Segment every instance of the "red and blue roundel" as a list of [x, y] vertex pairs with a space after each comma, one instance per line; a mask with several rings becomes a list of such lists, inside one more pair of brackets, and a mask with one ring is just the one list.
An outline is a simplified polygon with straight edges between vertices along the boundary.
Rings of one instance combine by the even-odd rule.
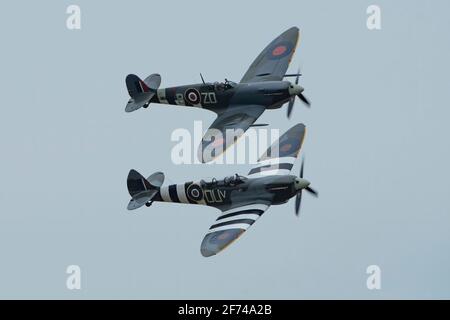
[[268, 50], [267, 55], [269, 59], [274, 60], [283, 58], [291, 54], [294, 48], [294, 46], [291, 42], [283, 41], [282, 42], [278, 42], [270, 47]]
[[301, 141], [297, 138], [293, 138], [289, 137], [286, 139], [283, 140], [285, 141], [280, 141], [279, 148], [278, 153], [279, 151], [279, 157], [297, 156], [296, 155], [301, 146], [302, 141]]
[[201, 103], [201, 97], [200, 93], [197, 89], [193, 88], [190, 88], [186, 90], [184, 94], [185, 99], [188, 103], [193, 105], [197, 105]]

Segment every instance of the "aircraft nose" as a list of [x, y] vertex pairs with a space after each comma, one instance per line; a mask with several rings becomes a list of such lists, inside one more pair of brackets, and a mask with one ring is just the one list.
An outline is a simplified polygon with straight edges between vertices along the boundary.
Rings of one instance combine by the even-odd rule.
[[299, 85], [293, 84], [291, 84], [289, 88], [289, 94], [292, 95], [298, 95], [304, 91], [304, 88]]
[[308, 180], [301, 178], [297, 178], [295, 184], [296, 189], [298, 190], [306, 188], [310, 185], [310, 182]]

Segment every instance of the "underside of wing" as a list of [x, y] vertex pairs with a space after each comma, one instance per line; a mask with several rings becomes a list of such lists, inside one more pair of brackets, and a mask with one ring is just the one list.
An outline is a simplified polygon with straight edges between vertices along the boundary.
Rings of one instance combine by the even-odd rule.
[[251, 65], [241, 80], [242, 83], [265, 81], [279, 81], [283, 79], [296, 48], [299, 36], [299, 29], [296, 27], [292, 27], [283, 33], [269, 44], [258, 56]]
[[200, 161], [205, 163], [213, 160], [224, 152], [225, 152], [227, 148], [234, 144], [238, 138], [242, 136], [245, 132], [259, 117], [263, 113], [265, 109], [263, 106], [257, 105], [244, 105], [236, 106], [230, 105], [227, 111], [220, 114], [207, 130], [198, 149], [198, 158]]
[[207, 233], [204, 238], [201, 245], [201, 252], [203, 256], [208, 257], [217, 254], [236, 240], [268, 209], [269, 204], [256, 203], [223, 211], [221, 215], [216, 220]]
[[306, 131], [304, 124], [297, 124], [284, 133], [278, 140], [274, 142], [260, 158], [257, 163], [249, 172], [247, 176], [252, 178], [270, 175], [284, 175], [289, 174], [299, 153], [303, 143]]

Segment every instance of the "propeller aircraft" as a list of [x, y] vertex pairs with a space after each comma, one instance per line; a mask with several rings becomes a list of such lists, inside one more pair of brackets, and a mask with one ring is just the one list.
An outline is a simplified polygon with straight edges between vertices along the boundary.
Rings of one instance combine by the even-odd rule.
[[189, 204], [205, 205], [219, 209], [221, 213], [210, 227], [201, 244], [201, 254], [206, 257], [212, 256], [223, 250], [243, 234], [252, 225], [260, 218], [271, 205], [279, 205], [288, 202], [290, 198], [295, 197], [295, 214], [299, 215], [303, 190], [317, 197], [318, 193], [310, 187], [310, 182], [303, 177], [304, 171], [304, 162], [302, 161], [299, 176], [291, 174], [291, 170], [300, 151], [304, 138], [306, 129], [303, 124], [297, 124], [282, 135], [278, 140], [274, 142], [260, 158], [255, 166], [244, 176], [238, 174], [221, 179], [203, 180], [163, 186], [165, 175], [161, 172], [157, 172], [145, 178], [135, 170], [130, 170], [127, 180], [127, 186], [131, 199], [128, 205], [129, 211], [145, 206], [149, 207], [155, 202], [171, 202]]
[[[292, 27], [273, 40], [256, 58], [242, 78], [239, 83], [227, 80], [223, 82], [206, 83], [200, 73], [202, 83], [165, 88], [160, 88], [161, 78], [160, 74], [152, 74], [144, 80], [133, 74], [129, 74], [126, 78], [126, 84], [130, 98], [124, 111], [129, 112], [148, 107], [150, 103], [155, 103], [202, 108], [215, 112], [218, 116], [206, 132], [198, 149], [198, 157], [201, 162], [210, 162], [220, 155], [252, 126], [260, 126], [266, 124], [254, 124], [266, 109], [276, 109], [288, 102], [287, 117], [291, 116], [296, 96], [309, 108], [310, 102], [303, 94], [304, 88], [299, 85], [300, 72], [293, 74], [285, 74], [295, 51], [299, 36], [299, 31], [298, 27]], [[295, 77], [294, 84], [283, 79], [287, 77]], [[233, 136], [226, 134], [232, 129]], [[208, 155], [204, 150], [212, 150]], [[220, 138], [217, 133], [221, 133]]]

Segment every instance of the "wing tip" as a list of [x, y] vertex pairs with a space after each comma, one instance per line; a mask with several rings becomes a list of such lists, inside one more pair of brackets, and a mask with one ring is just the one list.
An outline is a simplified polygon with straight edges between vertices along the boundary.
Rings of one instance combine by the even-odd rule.
[[284, 33], [285, 35], [288, 34], [292, 33], [297, 34], [301, 31], [300, 30], [297, 26], [292, 26], [291, 28], [287, 29]]
[[265, 160], [283, 157], [292, 157], [296, 158], [301, 150], [304, 140], [306, 132], [306, 126], [302, 123], [298, 123], [289, 129], [279, 137], [279, 139], [274, 142], [258, 160], [258, 162]]
[[204, 249], [204, 248], [200, 248], [202, 249], [200, 250], [203, 257], [205, 257], [205, 258], [213, 256], [217, 254], [218, 253], [211, 252], [207, 250]]
[[202, 242], [200, 250], [203, 257], [210, 257], [219, 253], [224, 250], [240, 237], [245, 231], [245, 229], [237, 228], [232, 228], [234, 229], [229, 229], [208, 233], [204, 238]]

